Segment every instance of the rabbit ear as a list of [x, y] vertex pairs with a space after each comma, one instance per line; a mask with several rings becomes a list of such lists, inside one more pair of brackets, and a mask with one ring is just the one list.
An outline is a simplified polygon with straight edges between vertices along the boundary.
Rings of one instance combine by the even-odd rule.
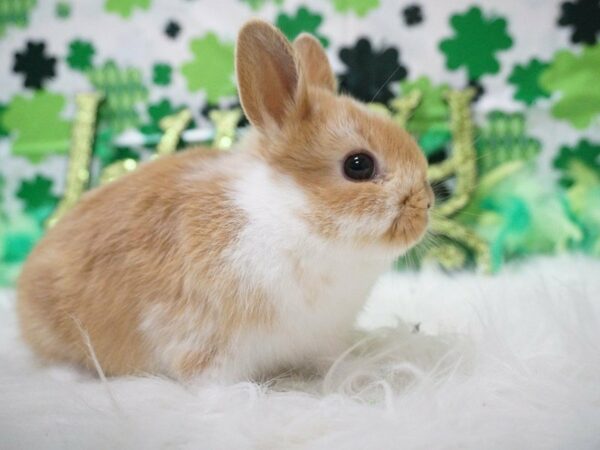
[[296, 60], [294, 50], [284, 36], [273, 26], [263, 21], [255, 20], [247, 23], [241, 30], [238, 36], [236, 52], [236, 68], [238, 87], [241, 103], [246, 115], [252, 124], [263, 129], [274, 123], [280, 127], [287, 116], [294, 110], [302, 110], [307, 108], [307, 98], [299, 67]]
[[337, 82], [325, 52], [320, 42], [310, 34], [306, 33], [301, 33], [294, 41], [294, 47], [303, 67], [306, 80], [309, 85], [318, 86], [329, 90], [333, 92], [337, 91]]

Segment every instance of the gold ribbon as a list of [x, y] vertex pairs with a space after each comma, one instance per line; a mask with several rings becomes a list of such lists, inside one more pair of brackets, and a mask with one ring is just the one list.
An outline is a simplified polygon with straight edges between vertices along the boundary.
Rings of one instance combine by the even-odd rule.
[[76, 115], [72, 126], [67, 177], [65, 190], [62, 198], [55, 211], [49, 218], [46, 224], [48, 228], [54, 226], [78, 201], [87, 188], [90, 178], [90, 163], [95, 133], [96, 118], [98, 106], [102, 99], [102, 95], [97, 93], [83, 93], [76, 96]]
[[[453, 176], [456, 181], [455, 189], [450, 197], [435, 208], [431, 228], [434, 234], [446, 236], [458, 245], [465, 246], [473, 252], [478, 267], [485, 272], [491, 272], [491, 258], [488, 244], [475, 233], [451, 218], [455, 214], [466, 206], [476, 186], [477, 179], [476, 152], [474, 145], [474, 139], [473, 124], [470, 109], [470, 102], [475, 92], [472, 88], [462, 91], [448, 91], [447, 96], [451, 116], [452, 152], [450, 157], [439, 164], [431, 165], [428, 172], [429, 178], [432, 183], [438, 182]], [[444, 266], [459, 266], [464, 264], [464, 256], [459, 252], [444, 252]], [[435, 251], [430, 254], [435, 257]]]
[[209, 117], [215, 128], [215, 134], [212, 145], [216, 148], [225, 150], [231, 148], [231, 147], [235, 141], [237, 129], [237, 124], [242, 116], [242, 111], [238, 107], [230, 110], [214, 110], [209, 113]]

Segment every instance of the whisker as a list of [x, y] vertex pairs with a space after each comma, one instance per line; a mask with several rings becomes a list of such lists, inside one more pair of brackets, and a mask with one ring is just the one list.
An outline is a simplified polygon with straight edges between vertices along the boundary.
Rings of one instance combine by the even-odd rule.
[[391, 80], [394, 75], [400, 70], [400, 67], [399, 64], [386, 80], [382, 86], [378, 89], [373, 97], [370, 102], [370, 103], [373, 102], [378, 95], [387, 85]]

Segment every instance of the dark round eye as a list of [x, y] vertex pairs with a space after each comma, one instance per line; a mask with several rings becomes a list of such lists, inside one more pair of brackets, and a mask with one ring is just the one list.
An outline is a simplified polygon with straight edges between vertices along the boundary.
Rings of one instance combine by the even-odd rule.
[[355, 153], [348, 156], [344, 162], [344, 173], [349, 179], [359, 181], [369, 180], [373, 178], [375, 171], [375, 163], [373, 159], [369, 154], [363, 153]]

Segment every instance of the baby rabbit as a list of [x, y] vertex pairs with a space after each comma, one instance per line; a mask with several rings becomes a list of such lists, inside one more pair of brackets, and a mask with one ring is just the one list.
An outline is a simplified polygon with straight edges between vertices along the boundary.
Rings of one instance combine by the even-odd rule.
[[42, 239], [25, 264], [18, 286], [18, 312], [24, 338], [42, 358], [93, 367], [92, 352], [107, 375], [154, 373], [185, 380], [194, 377], [222, 380], [260, 379], [288, 368], [319, 367], [343, 350], [356, 317], [377, 277], [424, 235], [433, 198], [427, 179], [427, 161], [411, 137], [392, 121], [348, 97], [336, 95], [336, 80], [320, 43], [305, 33], [290, 44], [276, 28], [262, 21], [250, 21], [239, 32], [236, 55], [236, 72], [242, 106], [253, 128], [232, 152], [193, 149], [146, 163], [136, 171], [89, 193]]

